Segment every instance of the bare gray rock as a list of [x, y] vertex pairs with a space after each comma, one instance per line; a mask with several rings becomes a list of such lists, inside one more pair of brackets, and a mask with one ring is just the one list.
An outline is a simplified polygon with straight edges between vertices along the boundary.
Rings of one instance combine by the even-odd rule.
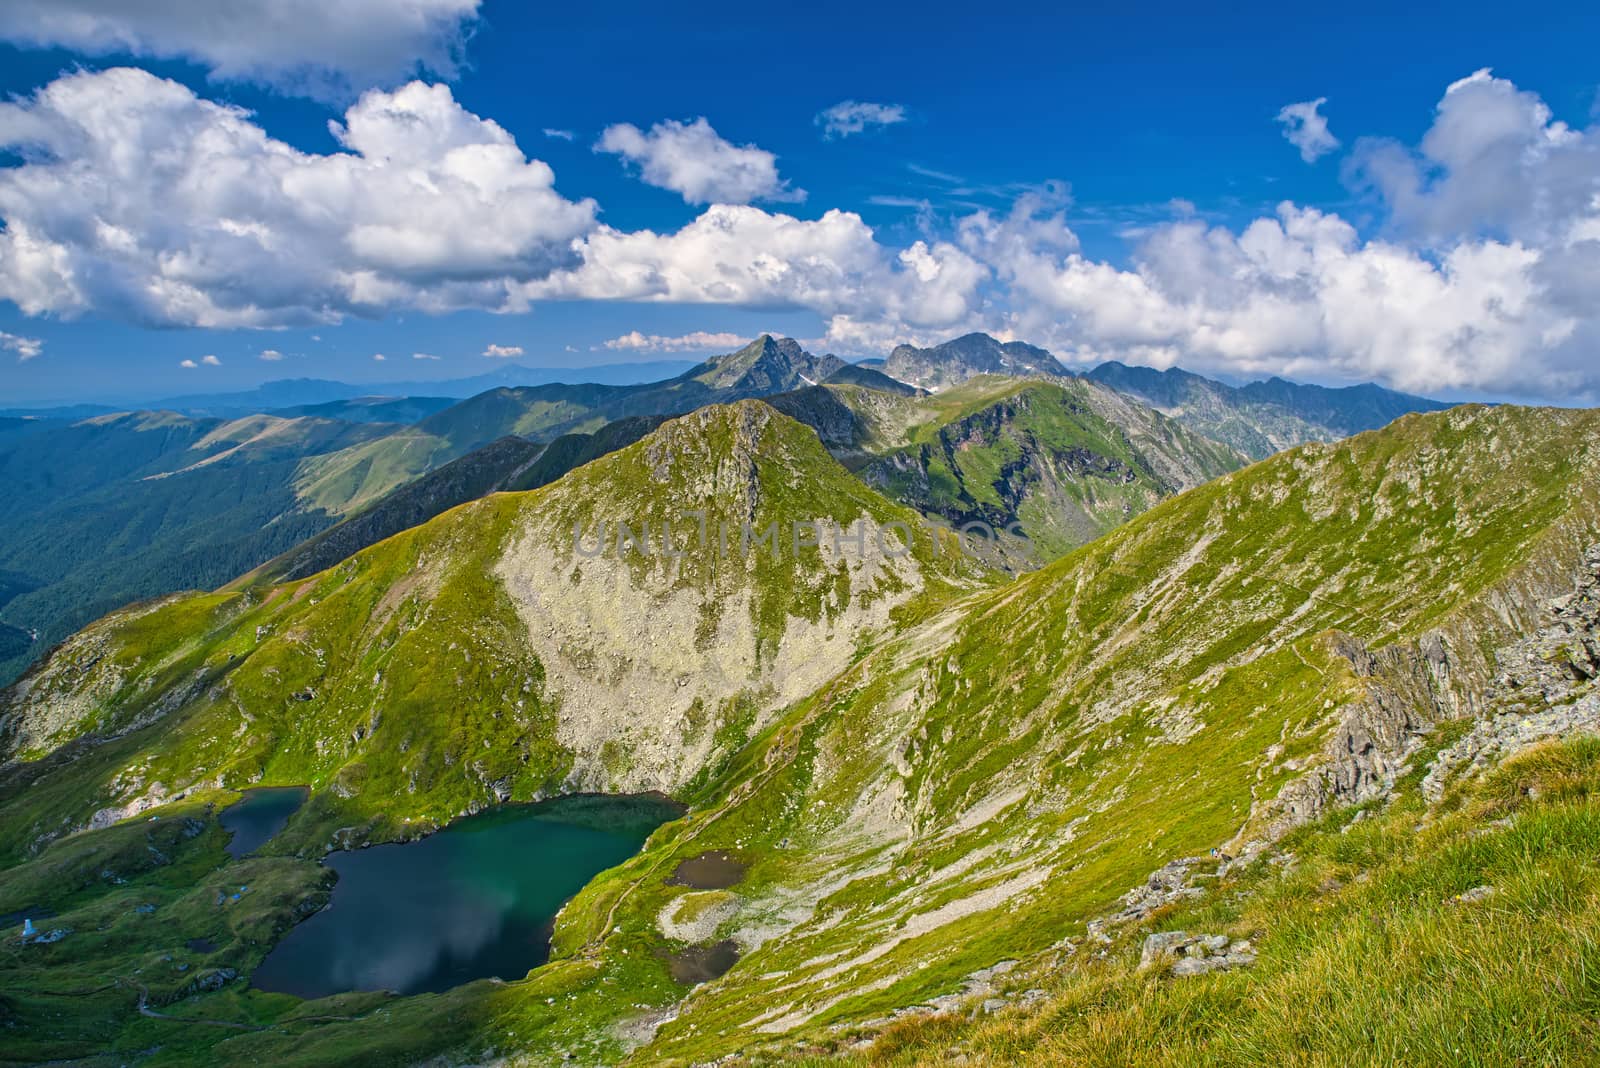
[[1247, 966], [1254, 963], [1256, 956], [1252, 943], [1244, 940], [1232, 940], [1226, 935], [1192, 934], [1180, 930], [1150, 934], [1144, 941], [1139, 967], [1142, 971], [1172, 961], [1171, 974], [1178, 977], [1197, 975]]

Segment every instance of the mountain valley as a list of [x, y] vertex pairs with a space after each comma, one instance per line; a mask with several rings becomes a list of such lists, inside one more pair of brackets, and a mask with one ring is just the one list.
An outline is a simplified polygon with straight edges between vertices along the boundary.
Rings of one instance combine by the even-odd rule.
[[[310, 575], [246, 580], [218, 593], [174, 596], [113, 613], [69, 640], [1, 698], [0, 910], [49, 909], [41, 928], [68, 932], [8, 963], [3, 1009], [38, 1058], [142, 1047], [160, 1029], [174, 1063], [334, 1063], [356, 1048], [371, 1064], [443, 1054], [466, 1060], [699, 1063], [730, 1055], [929, 1060], [954, 1047], [1000, 1064], [1008, 1047], [1116, 1054], [1035, 1022], [1099, 996], [1093, 1011], [1140, 1035], [1161, 1008], [1255, 992], [1255, 1010], [1284, 1016], [1320, 947], [1371, 954], [1352, 931], [1379, 887], [1433, 880], [1406, 915], [1455, 946], [1473, 913], [1447, 899], [1508, 878], [1499, 842], [1578, 896], [1600, 890], [1560, 859], [1593, 823], [1583, 784], [1600, 780], [1593, 747], [1563, 738], [1600, 726], [1594, 691], [1600, 570], [1600, 425], [1593, 411], [1470, 406], [1417, 415], [1337, 443], [1310, 443], [1185, 488], [1168, 482], [1182, 457], [1228, 458], [1153, 412], [1117, 443], [1152, 497], [1133, 517], [1011, 579], [857, 475], [919, 443], [973, 441], [975, 415], [1003, 450], [1043, 433], [1042, 412], [1074, 414], [1069, 435], [1103, 434], [1119, 397], [1084, 382], [977, 380], [938, 395], [890, 395], [839, 384], [710, 407], [667, 421], [537, 489], [478, 496]], [[629, 860], [595, 878], [559, 914], [548, 963], [526, 977], [407, 997], [357, 992], [305, 1003], [252, 989], [244, 979], [287, 928], [328, 901], [327, 850], [415, 838], [470, 812], [583, 791], [667, 794], [688, 807]], [[214, 814], [243, 788], [304, 784], [311, 796], [259, 855], [227, 861]], [[1498, 891], [1527, 923], [1494, 938], [1544, 937], [1570, 906], [1514, 880]], [[737, 858], [733, 882], [704, 890], [674, 877], [690, 860]], [[1223, 948], [1161, 963], [1179, 921]], [[690, 986], [669, 963], [725, 946], [733, 956]], [[1458, 1026], [1489, 1026], [1505, 1000], [1447, 1002]], [[1437, 828], [1412, 858], [1385, 843], [1417, 821]], [[1518, 956], [1493, 964], [1496, 991], [1536, 979]], [[1588, 1033], [1551, 1023], [1551, 1047], [1579, 1057]], [[251, 889], [223, 918], [210, 903], [219, 880]], [[151, 1002], [170, 1017], [228, 1021], [213, 1028], [140, 1015]], [[1260, 1019], [1233, 1015], [1243, 1043]]]

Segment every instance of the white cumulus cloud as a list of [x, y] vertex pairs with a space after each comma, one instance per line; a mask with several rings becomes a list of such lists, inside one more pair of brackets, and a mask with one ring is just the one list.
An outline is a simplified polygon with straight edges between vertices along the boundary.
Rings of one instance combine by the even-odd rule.
[[676, 232], [624, 231], [602, 226], [577, 244], [581, 265], [526, 286], [527, 299], [593, 299], [811, 309], [843, 329], [846, 324], [874, 321], [930, 331], [966, 324], [981, 302], [979, 287], [989, 273], [985, 266], [949, 241], [918, 241], [903, 250], [884, 245], [857, 214], [832, 209], [813, 221], [748, 206], [715, 205]]
[[188, 59], [210, 70], [217, 79], [261, 81], [283, 90], [323, 96], [347, 93], [353, 88], [393, 84], [423, 70], [448, 77], [455, 75], [481, 0], [165, 0], [10, 0], [0, 7], [0, 39], [25, 46], [58, 46], [89, 55], [131, 54], [146, 57]]
[[521, 346], [508, 346], [490, 343], [481, 354], [486, 357], [497, 358], [509, 358], [522, 356], [525, 352]]
[[0, 349], [16, 353], [18, 358], [18, 362], [24, 362], [39, 356], [43, 350], [43, 344], [42, 340], [0, 331]]
[[869, 128], [893, 125], [906, 121], [907, 117], [905, 109], [902, 105], [873, 103], [846, 100], [825, 109], [815, 117], [815, 123], [823, 128], [824, 138], [840, 138], [861, 133]]
[[697, 331], [677, 336], [646, 334], [635, 330], [604, 342], [605, 348], [617, 350], [660, 351], [733, 350], [742, 346], [746, 340], [741, 335], [729, 332], [713, 332]]
[[1291, 104], [1281, 108], [1275, 120], [1284, 126], [1284, 137], [1299, 150], [1302, 159], [1307, 163], [1312, 163], [1338, 148], [1341, 142], [1329, 131], [1327, 119], [1318, 109], [1327, 102], [1325, 96], [1314, 100]]
[[200, 362], [205, 365], [210, 366], [221, 366], [221, 361], [215, 354], [207, 354], [202, 356]]
[[570, 242], [594, 226], [595, 205], [562, 198], [547, 164], [526, 158], [504, 128], [461, 109], [447, 87], [414, 82], [394, 92], [369, 91], [331, 129], [345, 151], [310, 155], [271, 138], [241, 110], [198, 98], [186, 87], [133, 68], [64, 75], [29, 98], [0, 104], [0, 149], [21, 153], [24, 163], [0, 169], [0, 294], [31, 314], [74, 315], [88, 310], [162, 326], [253, 327], [338, 320], [347, 314], [376, 315], [392, 308], [502, 308], [511, 289], [571, 262]]
[[259, 357], [262, 361], [277, 362], [285, 358], [283, 353], [274, 349], [266, 349], [260, 352]]
[[411, 357], [415, 360], [437, 361], [441, 359], [438, 355], [420, 352], [414, 352]]
[[[1180, 363], [1200, 370], [1384, 380], [1402, 389], [1488, 388], [1513, 392], [1543, 392], [1560, 381], [1562, 388], [1593, 389], [1599, 382], [1558, 349], [1568, 335], [1561, 313], [1549, 305], [1533, 278], [1538, 252], [1498, 242], [1464, 242], [1436, 260], [1387, 241], [1361, 242], [1352, 226], [1336, 216], [1284, 203], [1275, 218], [1257, 220], [1238, 234], [1189, 220], [1158, 229], [1141, 247], [1136, 267], [1124, 270], [1071, 253], [1061, 257], [1019, 254], [1000, 267], [1012, 288], [1017, 332], [1050, 343], [1081, 363], [1111, 358], [1163, 367]], [[1530, 376], [1529, 356], [1545, 366], [1537, 379]]]
[[1490, 235], [1540, 246], [1569, 246], [1600, 238], [1592, 229], [1600, 190], [1600, 130], [1577, 131], [1559, 122], [1540, 98], [1483, 69], [1450, 85], [1436, 110], [1434, 122], [1415, 149], [1387, 139], [1362, 139], [1355, 147], [1352, 171], [1359, 182], [1382, 198], [1389, 210], [1391, 229], [1429, 244], [1446, 243], [1460, 235]]
[[676, 192], [691, 204], [747, 204], [753, 201], [802, 201], [806, 193], [791, 188], [778, 174], [775, 155], [752, 145], [738, 146], [721, 138], [704, 117], [687, 123], [670, 120], [655, 124], [647, 133], [628, 123], [607, 127], [594, 150], [617, 155], [638, 168], [642, 179], [649, 184]]
[[377, 362], [384, 362], [387, 358], [383, 353], [374, 353], [371, 358]]

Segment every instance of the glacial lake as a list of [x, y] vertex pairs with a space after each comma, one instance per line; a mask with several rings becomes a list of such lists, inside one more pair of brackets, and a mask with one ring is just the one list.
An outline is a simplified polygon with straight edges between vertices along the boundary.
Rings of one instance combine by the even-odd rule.
[[253, 852], [281, 831], [289, 818], [306, 800], [309, 791], [303, 787], [282, 787], [278, 788], [258, 788], [244, 791], [241, 799], [223, 810], [218, 817], [220, 824], [233, 835], [226, 848], [228, 853], [237, 859]]
[[654, 828], [681, 815], [683, 808], [661, 797], [571, 797], [536, 805], [507, 807], [465, 818], [422, 840], [330, 854], [323, 862], [339, 873], [330, 906], [291, 929], [250, 978], [256, 988], [314, 998], [355, 990], [391, 990], [403, 994], [442, 991], [482, 977], [517, 980], [548, 959], [553, 921], [561, 906], [597, 874], [635, 855]]

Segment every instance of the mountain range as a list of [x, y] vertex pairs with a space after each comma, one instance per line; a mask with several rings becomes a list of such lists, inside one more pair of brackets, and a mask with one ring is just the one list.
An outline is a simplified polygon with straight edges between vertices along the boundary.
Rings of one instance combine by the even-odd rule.
[[1410, 412], [1443, 410], [1445, 403], [1396, 392], [1371, 384], [1334, 388], [1292, 383], [1278, 377], [1234, 387], [1176, 368], [1160, 371], [1108, 361], [1088, 372], [1088, 376], [1175, 418], [1212, 439], [1229, 445], [1252, 459], [1260, 459], [1282, 449], [1310, 441], [1332, 441], [1385, 424]]
[[[186, 394], [143, 400], [134, 406], [146, 410], [168, 410], [196, 416], [225, 417], [367, 399], [428, 398], [462, 399], [501, 386], [584, 382], [623, 385], [654, 381], [678, 374], [694, 365], [692, 360], [659, 360], [574, 367], [534, 367], [512, 362], [483, 374], [450, 379], [426, 380], [401, 380], [356, 384], [324, 379], [305, 378], [272, 380], [252, 390]], [[128, 409], [114, 404], [77, 403], [55, 407], [15, 408], [0, 411], [0, 416], [79, 419]]]
[[896, 396], [851, 385], [815, 386], [767, 398], [775, 408], [812, 427], [832, 453], [868, 484], [895, 500], [991, 543], [994, 558], [1017, 567], [1034, 567], [1088, 541], [1165, 498], [1243, 465], [1240, 456], [1146, 407], [1086, 379], [1020, 378], [983, 374], [935, 394]]
[[[1373, 387], [1353, 392], [1280, 383], [1263, 396], [1189, 376], [1205, 405], [1120, 391], [1099, 372], [1075, 378], [1040, 349], [971, 335], [930, 349], [897, 348], [883, 370], [809, 353], [793, 339], [763, 338], [662, 381], [624, 385], [595, 383], [497, 387], [456, 402], [444, 397], [353, 397], [234, 418], [163, 412], [114, 413], [85, 419], [17, 418], [0, 425], [0, 462], [17, 500], [0, 525], [0, 679], [13, 678], [52, 644], [115, 606], [185, 588], [214, 588], [284, 555], [265, 572], [280, 577], [305, 574], [486, 492], [534, 487], [637, 437], [661, 420], [709, 404], [763, 396], [810, 426], [856, 475], [927, 516], [996, 533], [984, 547], [994, 563], [1012, 570], [1040, 565], [1173, 494], [1243, 464], [1261, 443], [1321, 440], [1385, 422], [1394, 412], [1435, 405]], [[273, 403], [316, 395], [318, 384], [263, 387]], [[225, 396], [192, 400], [230, 411], [250, 397]]]

